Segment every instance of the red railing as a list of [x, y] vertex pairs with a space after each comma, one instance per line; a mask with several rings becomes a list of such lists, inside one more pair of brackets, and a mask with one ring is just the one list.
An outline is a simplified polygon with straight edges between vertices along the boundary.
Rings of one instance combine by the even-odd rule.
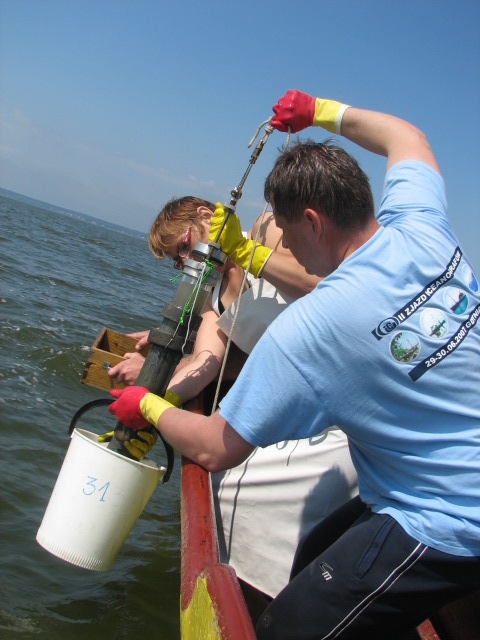
[[[209, 473], [200, 466], [182, 457], [181, 485], [181, 640], [200, 640], [200, 628], [194, 628], [198, 621], [210, 629], [216, 628], [218, 640], [254, 640], [256, 636], [234, 569], [228, 565], [220, 563], [213, 499]], [[195, 598], [195, 593], [200, 581], [205, 585], [209, 598]], [[202, 412], [201, 401], [190, 402], [187, 408], [192, 411]]]

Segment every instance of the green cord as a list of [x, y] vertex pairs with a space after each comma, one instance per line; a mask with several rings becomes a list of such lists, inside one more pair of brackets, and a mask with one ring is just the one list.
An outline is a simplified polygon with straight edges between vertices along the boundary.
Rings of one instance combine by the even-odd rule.
[[183, 273], [181, 272], [177, 274], [174, 277], [170, 278], [170, 282], [173, 284], [174, 283], [181, 277], [182, 277]]
[[190, 313], [193, 305], [189, 308], [189, 304], [192, 298], [199, 290], [209, 276], [213, 268], [212, 262], [205, 258], [205, 262], [208, 268], [204, 272], [202, 278], [196, 284], [187, 300], [186, 300], [179, 323], [179, 324], [183, 324], [185, 315]]

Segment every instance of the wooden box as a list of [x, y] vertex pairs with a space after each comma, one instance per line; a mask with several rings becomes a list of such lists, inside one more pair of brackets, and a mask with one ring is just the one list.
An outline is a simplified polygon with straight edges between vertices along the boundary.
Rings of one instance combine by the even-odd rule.
[[[81, 379], [81, 382], [100, 389], [109, 390], [113, 388], [124, 388], [124, 384], [116, 381], [108, 375], [107, 370], [125, 359], [124, 354], [128, 352], [135, 352], [136, 339], [130, 337], [107, 328], [103, 327], [92, 345]], [[149, 352], [150, 345], [146, 345], [139, 353], [144, 356]]]

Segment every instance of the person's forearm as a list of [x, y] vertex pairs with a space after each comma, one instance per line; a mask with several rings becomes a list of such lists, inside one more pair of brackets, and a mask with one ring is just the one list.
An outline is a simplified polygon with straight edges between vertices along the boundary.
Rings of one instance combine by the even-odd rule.
[[392, 115], [350, 107], [344, 113], [341, 124], [341, 135], [369, 151], [388, 158], [388, 167], [402, 160], [409, 159], [416, 159], [421, 160], [432, 166], [438, 171], [438, 167], [429, 144], [424, 134], [416, 127], [410, 123]]
[[157, 428], [163, 437], [175, 450], [212, 473], [227, 469], [239, 464], [248, 457], [254, 448], [236, 433], [221, 417], [218, 411], [212, 416], [208, 417], [178, 409], [173, 408], [165, 410], [159, 418]]
[[261, 277], [269, 282], [282, 292], [295, 298], [299, 298], [313, 290], [320, 280], [318, 276], [309, 275], [293, 256], [282, 253], [278, 253], [274, 251], [270, 256], [261, 271]]
[[213, 354], [209, 352], [203, 352], [194, 359], [178, 370], [171, 379], [168, 386], [169, 389], [179, 395], [183, 403], [199, 395], [202, 390], [218, 375], [221, 365], [221, 360]]

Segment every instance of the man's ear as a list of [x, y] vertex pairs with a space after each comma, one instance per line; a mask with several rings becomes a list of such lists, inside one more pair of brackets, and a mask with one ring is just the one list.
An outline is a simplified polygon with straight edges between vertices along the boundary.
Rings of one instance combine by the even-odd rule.
[[323, 214], [313, 209], [308, 208], [304, 210], [304, 220], [307, 226], [307, 229], [310, 229], [313, 235], [315, 240], [318, 241], [322, 236], [324, 232], [324, 218]]

